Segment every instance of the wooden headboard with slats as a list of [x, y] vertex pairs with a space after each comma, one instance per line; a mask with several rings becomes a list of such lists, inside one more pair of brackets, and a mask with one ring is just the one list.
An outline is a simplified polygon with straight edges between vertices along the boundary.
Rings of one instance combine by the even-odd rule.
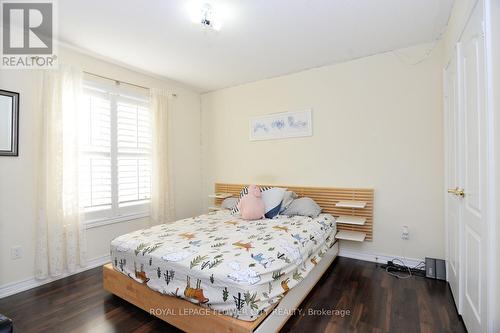
[[[343, 215], [363, 217], [367, 220], [364, 225], [341, 224], [336, 225], [338, 230], [348, 230], [365, 232], [366, 236], [365, 240], [369, 241], [373, 240], [373, 211], [374, 189], [342, 188], [314, 187], [294, 186], [274, 185], [256, 184], [259, 186], [271, 186], [284, 187], [291, 191], [297, 193], [299, 197], [309, 197], [316, 201], [320, 206], [324, 213], [328, 213], [336, 217]], [[215, 193], [229, 193], [238, 196], [242, 188], [247, 185], [241, 184], [215, 183]], [[365, 201], [367, 205], [363, 208], [339, 208], [334, 205], [340, 201], [352, 201]], [[216, 204], [220, 204], [223, 199], [215, 199]]]

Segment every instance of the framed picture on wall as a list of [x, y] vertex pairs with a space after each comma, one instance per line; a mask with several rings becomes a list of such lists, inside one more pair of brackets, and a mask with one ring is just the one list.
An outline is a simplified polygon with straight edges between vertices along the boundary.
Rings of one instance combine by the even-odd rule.
[[250, 120], [250, 141], [277, 139], [312, 136], [312, 109], [301, 111], [276, 113], [269, 115], [255, 117]]
[[0, 156], [18, 156], [18, 147], [19, 125], [19, 93], [4, 90], [0, 90]]

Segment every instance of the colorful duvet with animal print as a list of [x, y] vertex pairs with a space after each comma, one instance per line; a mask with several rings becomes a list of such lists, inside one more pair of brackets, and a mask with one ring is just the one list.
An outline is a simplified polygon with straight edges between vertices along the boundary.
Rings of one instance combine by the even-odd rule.
[[287, 291], [299, 283], [321, 259], [334, 242], [336, 227], [334, 219], [331, 215], [323, 214], [316, 218], [297, 216], [293, 217], [279, 216], [273, 219], [246, 221], [232, 215], [227, 210], [212, 213], [140, 230], [118, 237], [111, 242], [111, 258], [115, 269], [163, 294], [182, 298], [220, 312], [243, 320], [252, 321], [272, 305], [280, 300]]

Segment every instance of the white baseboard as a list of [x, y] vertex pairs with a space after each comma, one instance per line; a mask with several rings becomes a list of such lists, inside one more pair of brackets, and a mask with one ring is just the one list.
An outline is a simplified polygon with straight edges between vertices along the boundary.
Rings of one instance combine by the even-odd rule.
[[361, 260], [385, 264], [389, 261], [396, 258], [403, 261], [408, 267], [414, 267], [425, 260], [421, 259], [405, 258], [399, 256], [393, 255], [385, 255], [369, 253], [353, 251], [351, 250], [346, 250], [341, 247], [339, 253], [339, 257], [344, 257]]
[[110, 255], [106, 255], [101, 257], [95, 258], [88, 261], [86, 267], [80, 268], [72, 273], [65, 273], [57, 277], [53, 277], [42, 280], [39, 280], [34, 277], [0, 286], [0, 299], [8, 296], [28, 290], [54, 281], [97, 267], [105, 264], [110, 262]]

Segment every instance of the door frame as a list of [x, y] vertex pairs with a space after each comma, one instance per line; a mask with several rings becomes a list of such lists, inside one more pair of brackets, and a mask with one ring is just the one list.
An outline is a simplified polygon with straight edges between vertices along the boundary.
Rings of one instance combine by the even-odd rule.
[[483, 0], [483, 29], [485, 49], [485, 65], [486, 71], [485, 76], [486, 102], [486, 117], [487, 121], [486, 128], [488, 146], [486, 148], [486, 159], [487, 195], [487, 207], [486, 211], [488, 216], [486, 229], [488, 234], [487, 243], [488, 254], [487, 263], [489, 268], [486, 274], [488, 295], [487, 304], [487, 315], [488, 321], [486, 325], [488, 332], [492, 332], [496, 329], [500, 328], [500, 322], [495, 322], [496, 306], [495, 297], [497, 294], [497, 288], [500, 288], [495, 275], [498, 264], [495, 258], [497, 252], [495, 223], [497, 215], [496, 204], [496, 191], [495, 182], [496, 177], [495, 144], [494, 92], [493, 77], [492, 73], [494, 69], [493, 63], [495, 59], [492, 48], [494, 36], [493, 30], [495, 26], [492, 20], [492, 5], [490, 0]]

